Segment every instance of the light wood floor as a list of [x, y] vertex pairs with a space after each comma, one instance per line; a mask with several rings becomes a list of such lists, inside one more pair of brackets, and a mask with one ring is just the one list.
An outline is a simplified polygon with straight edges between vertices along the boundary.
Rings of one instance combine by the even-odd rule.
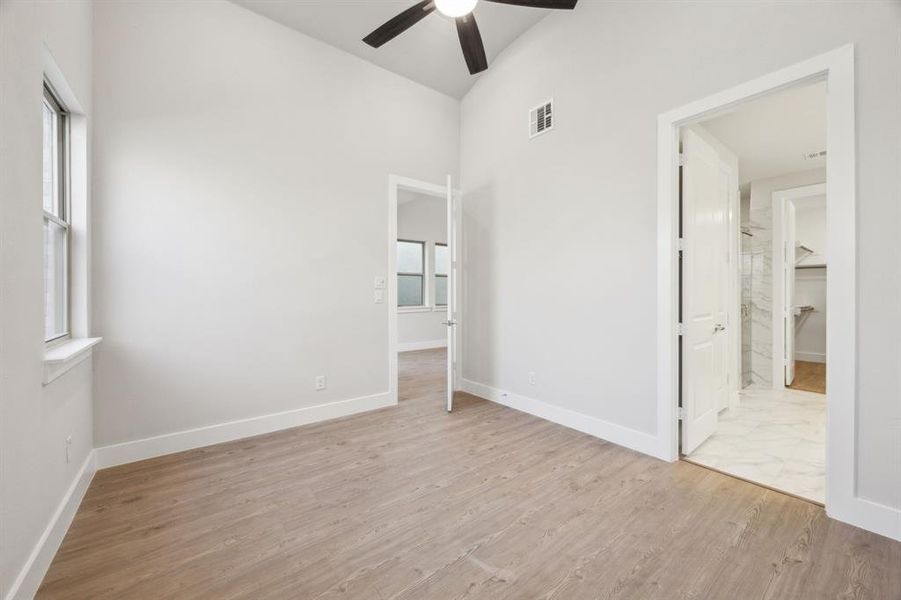
[[901, 599], [901, 544], [828, 519], [817, 506], [685, 462], [665, 463], [493, 403], [460, 394], [454, 414], [443, 411], [443, 351], [427, 351], [400, 355], [402, 401], [398, 407], [99, 471], [39, 592], [39, 598], [116, 599], [282, 599], [350, 598], [371, 600], [488, 598], [493, 599], [765, 599]]
[[792, 389], [826, 394], [826, 364], [813, 362], [801, 361], [795, 361], [795, 377], [793, 383], [788, 387]]

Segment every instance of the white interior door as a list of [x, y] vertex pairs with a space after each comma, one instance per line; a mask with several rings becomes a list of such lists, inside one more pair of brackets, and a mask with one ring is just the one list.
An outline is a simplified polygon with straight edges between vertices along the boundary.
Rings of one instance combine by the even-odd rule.
[[728, 339], [726, 333], [727, 324], [728, 256], [728, 211], [731, 194], [730, 177], [716, 148], [695, 131], [685, 130], [682, 137], [683, 156], [682, 187], [683, 250], [682, 255], [682, 420], [681, 437], [682, 453], [689, 454], [716, 431], [719, 409], [728, 402]]
[[796, 207], [792, 201], [786, 200], [784, 206], [784, 266], [783, 270], [784, 276], [784, 327], [784, 379], [785, 385], [792, 385], [795, 375], [794, 343], [795, 333], [795, 274], [796, 252]]
[[457, 315], [458, 247], [456, 236], [457, 230], [455, 219], [456, 213], [456, 204], [452, 184], [452, 178], [448, 174], [447, 179], [446, 206], [447, 214], [447, 240], [449, 261], [447, 283], [447, 318], [445, 322], [447, 326], [447, 408], [448, 412], [452, 411], [455, 385], [455, 375], [457, 367], [457, 334], [458, 330]]

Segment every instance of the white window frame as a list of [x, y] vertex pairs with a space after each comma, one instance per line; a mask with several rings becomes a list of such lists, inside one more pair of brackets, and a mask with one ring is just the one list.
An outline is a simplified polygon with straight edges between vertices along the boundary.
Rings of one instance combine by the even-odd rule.
[[429, 306], [427, 292], [428, 288], [427, 281], [428, 273], [427, 254], [426, 249], [427, 243], [424, 241], [398, 238], [396, 243], [408, 243], [420, 245], [422, 260], [421, 259], [422, 271], [418, 273], [414, 272], [404, 272], [398, 271], [395, 275], [398, 279], [402, 276], [413, 276], [420, 277], [421, 287], [421, 303], [417, 305], [402, 305], [398, 304], [398, 311], [422, 309]]
[[433, 245], [433, 251], [435, 255], [434, 263], [434, 267], [432, 275], [432, 284], [435, 290], [434, 297], [434, 307], [436, 310], [441, 309], [446, 309], [447, 305], [447, 297], [444, 304], [439, 304], [437, 300], [437, 278], [441, 277], [447, 280], [449, 275], [450, 265], [450, 258], [448, 254], [448, 266], [447, 264], [448, 273], [440, 274], [437, 271], [437, 248], [440, 247], [448, 248], [449, 247], [447, 243], [435, 242]]
[[[57, 167], [57, 199], [56, 214], [43, 209], [43, 193], [41, 198], [44, 223], [50, 222], [62, 228], [64, 233], [63, 253], [64, 253], [62, 282], [64, 290], [63, 297], [64, 306], [62, 307], [64, 323], [63, 332], [47, 337], [46, 327], [44, 333], [44, 342], [47, 347], [62, 343], [71, 338], [71, 222], [70, 189], [69, 112], [48, 81], [43, 82], [43, 101], [58, 117], [56, 169]], [[48, 308], [46, 304], [50, 298], [44, 293], [45, 315]], [[42, 262], [42, 268], [47, 269], [46, 264]]]

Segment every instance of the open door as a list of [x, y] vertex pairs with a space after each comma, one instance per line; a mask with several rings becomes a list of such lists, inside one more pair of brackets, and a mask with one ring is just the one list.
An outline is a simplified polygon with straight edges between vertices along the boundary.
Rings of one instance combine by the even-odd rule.
[[683, 455], [690, 453], [716, 431], [720, 407], [727, 401], [728, 389], [727, 299], [728, 265], [728, 212], [733, 176], [717, 148], [692, 129], [685, 129], [682, 136], [682, 236], [683, 240], [682, 263], [682, 408], [681, 447]]
[[452, 178], [448, 174], [447, 179], [446, 204], [447, 216], [446, 220], [447, 228], [447, 240], [449, 261], [447, 283], [447, 330], [447, 411], [451, 412], [453, 408], [457, 352], [457, 301], [458, 258], [457, 229], [455, 222], [456, 208], [455, 196], [452, 185]]
[[788, 200], [784, 204], [784, 266], [783, 270], [784, 276], [784, 327], [784, 386], [793, 384], [795, 374], [794, 344], [795, 332], [795, 274], [796, 252], [796, 207], [792, 201]]

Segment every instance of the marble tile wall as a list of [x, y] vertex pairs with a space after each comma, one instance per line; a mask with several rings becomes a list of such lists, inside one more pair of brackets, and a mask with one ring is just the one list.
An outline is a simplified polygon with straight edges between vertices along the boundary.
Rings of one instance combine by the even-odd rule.
[[752, 290], [751, 285], [751, 278], [753, 259], [753, 255], [750, 250], [750, 238], [743, 235], [743, 245], [741, 259], [741, 388], [747, 387], [752, 384], [751, 373], [751, 324], [750, 311]]
[[750, 280], [751, 295], [750, 304], [750, 319], [751, 327], [750, 354], [751, 364], [750, 375], [751, 385], [758, 387], [772, 387], [772, 209], [771, 204], [755, 205], [752, 198], [749, 225], [750, 230], [753, 236], [750, 240], [751, 271]]

